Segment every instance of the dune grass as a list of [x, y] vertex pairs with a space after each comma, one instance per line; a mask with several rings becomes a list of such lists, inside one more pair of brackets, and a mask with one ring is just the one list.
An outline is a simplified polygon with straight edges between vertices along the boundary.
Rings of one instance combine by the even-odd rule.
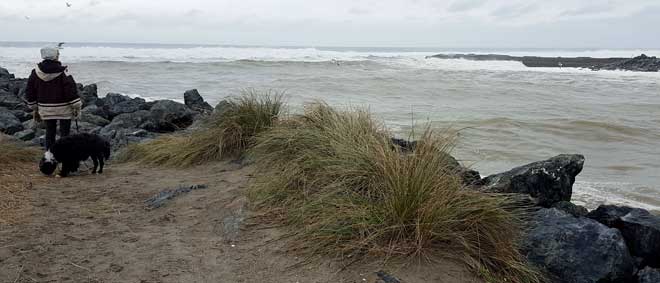
[[38, 161], [41, 152], [38, 148], [25, 146], [17, 142], [13, 141], [9, 138], [0, 136], [0, 164], [2, 164], [2, 167], [9, 168], [14, 166], [18, 164], [29, 162]]
[[222, 111], [217, 111], [207, 118], [200, 129], [195, 130], [187, 136], [179, 135], [165, 135], [148, 142], [128, 146], [118, 156], [118, 161], [135, 161], [153, 165], [173, 167], [187, 167], [228, 158], [237, 158], [253, 143], [253, 139], [256, 134], [270, 128], [279, 117], [283, 109], [283, 94], [270, 92], [262, 93], [247, 89], [241, 96], [230, 99]]
[[0, 224], [14, 224], [22, 221], [25, 217], [24, 213], [29, 204], [28, 198], [31, 185], [30, 177], [37, 172], [37, 163], [42, 153], [40, 149], [33, 147], [28, 147], [11, 140], [0, 134]]
[[303, 115], [284, 121], [271, 129], [260, 133], [248, 154], [256, 161], [258, 176], [250, 192], [250, 197], [266, 218], [287, 224], [296, 240], [296, 249], [301, 249], [313, 255], [331, 255], [358, 260], [369, 255], [402, 257], [449, 258], [462, 262], [484, 278], [499, 282], [537, 282], [541, 280], [537, 273], [526, 265], [516, 246], [519, 237], [520, 217], [512, 202], [504, 196], [489, 195], [464, 189], [458, 176], [450, 168], [447, 152], [452, 148], [452, 139], [440, 137], [428, 129], [412, 153], [404, 155], [392, 146], [387, 130], [373, 119], [367, 111], [360, 110], [341, 112], [323, 104], [308, 107]]

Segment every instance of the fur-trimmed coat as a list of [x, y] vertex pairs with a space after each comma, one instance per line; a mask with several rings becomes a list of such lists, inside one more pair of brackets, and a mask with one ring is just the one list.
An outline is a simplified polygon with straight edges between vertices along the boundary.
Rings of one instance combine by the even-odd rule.
[[33, 69], [28, 80], [26, 91], [26, 98], [29, 106], [38, 113], [43, 120], [60, 119], [72, 119], [75, 113], [79, 113], [82, 103], [77, 91], [76, 83], [72, 76], [65, 74], [66, 66], [62, 66], [59, 61], [49, 60], [44, 60]]

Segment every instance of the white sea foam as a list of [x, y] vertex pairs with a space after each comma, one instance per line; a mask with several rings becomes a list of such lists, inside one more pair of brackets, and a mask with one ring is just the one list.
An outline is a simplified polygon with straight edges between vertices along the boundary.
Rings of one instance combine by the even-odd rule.
[[627, 206], [637, 207], [653, 211], [660, 211], [660, 203], [656, 192], [649, 194], [649, 192], [637, 193], [634, 185], [626, 183], [606, 182], [589, 182], [578, 181], [574, 184], [572, 201], [577, 204], [582, 205], [590, 209], [596, 209], [599, 205], [606, 204], [629, 205]]
[[[316, 62], [343, 61], [356, 61], [386, 59], [415, 59], [421, 62], [424, 57], [440, 53], [446, 54], [461, 53], [488, 54], [499, 54], [517, 56], [599, 57], [632, 57], [644, 53], [651, 56], [660, 56], [660, 50], [582, 50], [578, 51], [570, 50], [536, 50], [522, 51], [500, 50], [495, 49], [486, 51], [480, 50], [475, 51], [463, 50], [444, 50], [432, 51], [428, 48], [423, 51], [396, 51], [392, 49], [385, 51], [376, 48], [372, 51], [367, 51], [363, 48], [351, 50], [350, 48], [337, 48], [333, 49], [325, 48], [247, 47], [179, 47], [175, 48], [155, 47], [93, 46], [75, 46], [66, 48], [60, 52], [67, 62], [97, 61], [155, 62], [222, 62], [242, 60], [269, 61]], [[4, 46], [0, 44], [0, 60], [11, 62], [32, 62], [39, 59], [39, 47], [33, 45], [21, 46]], [[479, 62], [480, 65], [491, 66], [510, 66], [516, 62], [495, 62], [491, 63]]]

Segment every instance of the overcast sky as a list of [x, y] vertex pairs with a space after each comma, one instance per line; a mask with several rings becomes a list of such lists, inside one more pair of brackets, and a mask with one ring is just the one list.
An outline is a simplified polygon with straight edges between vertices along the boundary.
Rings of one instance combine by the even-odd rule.
[[98, 0], [69, 0], [71, 7], [67, 8], [65, 0], [0, 0], [0, 41], [52, 41], [241, 44], [254, 45], [357, 46], [464, 47], [539, 47], [660, 48], [660, 0], [373, 0]]

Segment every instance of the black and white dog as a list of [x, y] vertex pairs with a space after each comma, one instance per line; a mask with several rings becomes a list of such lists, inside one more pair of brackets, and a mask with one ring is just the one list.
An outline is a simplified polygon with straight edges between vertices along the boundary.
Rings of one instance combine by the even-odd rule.
[[50, 150], [45, 153], [39, 165], [41, 172], [47, 175], [52, 175], [56, 169], [58, 163], [62, 163], [62, 167], [59, 174], [62, 178], [78, 170], [80, 162], [86, 160], [91, 157], [94, 165], [92, 173], [97, 174], [97, 167], [99, 175], [103, 172], [104, 162], [109, 158], [111, 148], [108, 142], [98, 135], [86, 133], [81, 133], [61, 138], [52, 146]]

